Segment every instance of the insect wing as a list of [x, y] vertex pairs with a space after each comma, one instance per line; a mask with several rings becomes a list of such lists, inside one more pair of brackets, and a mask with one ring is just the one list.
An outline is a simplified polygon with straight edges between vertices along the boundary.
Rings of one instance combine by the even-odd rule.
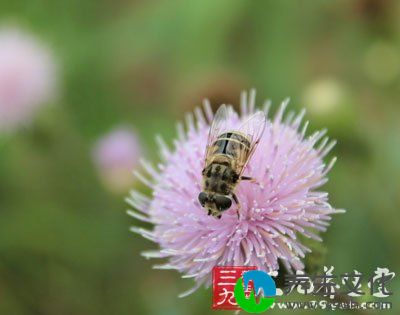
[[205, 155], [205, 163], [207, 166], [207, 159], [210, 157], [211, 153], [211, 149], [213, 145], [217, 139], [220, 134], [227, 130], [228, 126], [229, 108], [225, 105], [221, 105], [215, 114], [212, 122], [211, 125], [208, 137]]
[[246, 136], [250, 142], [250, 149], [246, 157], [244, 157], [245, 162], [241, 166], [237, 171], [241, 176], [247, 164], [254, 152], [256, 148], [265, 129], [266, 123], [266, 114], [262, 111], [258, 111], [245, 120], [242, 124], [237, 130], [242, 134]]
[[264, 131], [266, 124], [266, 117], [264, 112], [262, 111], [258, 111], [258, 112], [252, 115], [243, 122], [238, 129], [238, 131], [242, 133], [249, 137], [252, 144], [258, 142], [262, 135]]

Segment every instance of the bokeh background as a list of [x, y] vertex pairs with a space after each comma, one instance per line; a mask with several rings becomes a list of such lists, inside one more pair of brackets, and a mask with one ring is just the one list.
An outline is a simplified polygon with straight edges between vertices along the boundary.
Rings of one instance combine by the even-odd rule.
[[[15, 28], [31, 37], [50, 52], [55, 74], [40, 73], [38, 80], [50, 81], [51, 97], [47, 97], [24, 122], [0, 131], [0, 314], [12, 315], [29, 314], [211, 314], [211, 291], [202, 289], [185, 299], [178, 299], [177, 295], [192, 285], [189, 279], [181, 279], [175, 271], [152, 270], [152, 262], [140, 257], [140, 252], [156, 245], [128, 231], [131, 224], [141, 224], [127, 216], [124, 198], [132, 187], [150, 193], [130, 176], [130, 168], [135, 167], [139, 155], [157, 161], [157, 147], [153, 136], [161, 133], [170, 144], [175, 135], [175, 123], [207, 97], [217, 106], [222, 103], [238, 104], [240, 90], [255, 87], [259, 103], [268, 97], [276, 105], [289, 95], [292, 99], [290, 109], [298, 110], [305, 106], [312, 130], [324, 127], [339, 141], [332, 154], [339, 156], [326, 188], [335, 207], [348, 209], [346, 214], [336, 216], [324, 238], [328, 250], [327, 263], [336, 267], [337, 274], [357, 269], [369, 276], [379, 265], [400, 274], [399, 225], [400, 181], [400, 3], [394, 0], [276, 1], [223, 0], [217, 1], [151, 0], [45, 1], [0, 0], [0, 27]], [[390, 299], [399, 310], [400, 283], [398, 276], [389, 284], [394, 294]], [[0, 114], [5, 118], [12, 105], [0, 104]]]

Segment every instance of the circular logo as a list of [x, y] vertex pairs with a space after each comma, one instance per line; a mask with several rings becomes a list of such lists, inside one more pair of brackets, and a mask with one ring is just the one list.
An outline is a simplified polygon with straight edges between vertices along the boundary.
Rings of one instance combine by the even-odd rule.
[[[250, 313], [260, 313], [266, 310], [274, 303], [276, 294], [276, 286], [274, 280], [266, 272], [258, 270], [251, 270], [244, 273], [242, 277], [237, 280], [234, 290], [234, 294], [236, 301], [241, 308], [246, 311]], [[246, 297], [245, 290], [248, 286], [250, 281], [254, 282], [253, 283], [253, 289], [250, 293], [249, 297]], [[256, 295], [260, 296], [257, 302]]]

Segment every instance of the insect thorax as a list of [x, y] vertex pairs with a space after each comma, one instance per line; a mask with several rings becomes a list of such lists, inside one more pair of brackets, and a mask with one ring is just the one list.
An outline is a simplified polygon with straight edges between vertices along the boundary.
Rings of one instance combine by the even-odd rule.
[[219, 159], [217, 155], [215, 160], [206, 167], [203, 172], [203, 190], [211, 192], [225, 195], [229, 195], [233, 190], [238, 180], [238, 176], [233, 169], [229, 163], [222, 162], [222, 155]]

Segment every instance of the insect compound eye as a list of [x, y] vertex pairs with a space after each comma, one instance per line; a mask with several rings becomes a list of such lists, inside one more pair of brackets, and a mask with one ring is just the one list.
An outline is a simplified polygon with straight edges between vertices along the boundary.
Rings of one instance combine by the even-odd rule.
[[207, 199], [207, 194], [205, 192], [201, 192], [198, 197], [198, 199], [201, 205], [204, 207], [205, 203], [206, 202], [208, 198]]
[[232, 200], [229, 197], [218, 195], [215, 198], [215, 203], [217, 207], [220, 211], [222, 211], [226, 210], [230, 208], [232, 204]]

